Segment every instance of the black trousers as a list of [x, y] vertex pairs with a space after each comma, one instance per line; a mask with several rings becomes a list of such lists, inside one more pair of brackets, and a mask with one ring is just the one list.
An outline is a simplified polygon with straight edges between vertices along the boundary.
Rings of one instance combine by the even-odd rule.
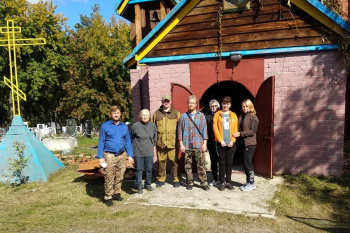
[[236, 144], [235, 144], [231, 147], [222, 147], [220, 143], [217, 144], [217, 149], [219, 156], [219, 180], [222, 185], [226, 179], [226, 183], [230, 183], [231, 181], [232, 169], [233, 157], [236, 150]]
[[217, 162], [218, 164], [219, 157], [216, 146], [216, 142], [212, 142], [214, 143], [208, 143], [207, 147], [210, 155], [211, 163], [211, 170], [213, 177], [214, 180], [218, 181], [218, 167]]
[[253, 184], [254, 182], [254, 172], [253, 159], [256, 146], [257, 145], [253, 145], [243, 148], [243, 149], [244, 171], [245, 169], [246, 179], [247, 183]]

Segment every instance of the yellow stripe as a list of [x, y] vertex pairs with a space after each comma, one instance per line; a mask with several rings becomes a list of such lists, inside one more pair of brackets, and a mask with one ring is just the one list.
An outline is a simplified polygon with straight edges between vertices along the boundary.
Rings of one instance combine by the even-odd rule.
[[181, 10], [173, 20], [159, 33], [157, 37], [152, 40], [148, 45], [148, 46], [143, 49], [140, 53], [135, 56], [136, 61], [140, 61], [142, 58], [146, 56], [148, 52], [156, 46], [172, 29], [188, 14], [188, 12], [194, 8], [200, 0], [194, 0], [187, 4], [186, 7], [182, 10]]
[[125, 65], [126, 68], [129, 68], [136, 63], [136, 60], [132, 59], [133, 60], [129, 60]]
[[331, 29], [337, 33], [343, 36], [344, 36], [347, 34], [346, 30], [345, 30], [335, 22], [321, 12], [316, 8], [310, 4], [305, 1], [297, 0], [291, 0], [291, 2], [310, 15], [319, 21], [323, 24]]
[[120, 15], [122, 14], [125, 8], [129, 1], [130, 0], [124, 0], [123, 4], [121, 6], [117, 11], [117, 14]]

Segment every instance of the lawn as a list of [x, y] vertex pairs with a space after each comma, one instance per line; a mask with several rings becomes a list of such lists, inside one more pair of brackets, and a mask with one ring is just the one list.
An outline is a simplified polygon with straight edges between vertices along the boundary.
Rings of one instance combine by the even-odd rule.
[[[285, 181], [272, 204], [276, 211], [276, 219], [251, 217], [210, 211], [147, 206], [117, 202], [114, 207], [107, 207], [103, 201], [103, 180], [83, 180], [80, 174], [76, 173], [77, 165], [67, 165], [65, 168], [51, 175], [48, 183], [31, 183], [18, 186], [10, 186], [0, 185], [0, 232], [325, 232], [350, 232], [350, 177], [334, 178], [322, 176], [311, 176], [302, 175], [296, 176], [284, 175]], [[134, 193], [133, 182], [123, 182], [122, 197], [127, 198]], [[92, 143], [86, 142], [83, 147], [92, 147]]]

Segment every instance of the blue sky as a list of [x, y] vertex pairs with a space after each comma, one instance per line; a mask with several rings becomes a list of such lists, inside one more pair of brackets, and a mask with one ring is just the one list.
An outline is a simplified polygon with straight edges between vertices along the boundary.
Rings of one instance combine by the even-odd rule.
[[[65, 15], [63, 16], [68, 17], [67, 24], [72, 30], [75, 24], [80, 21], [80, 14], [89, 16], [92, 11], [92, 7], [97, 3], [100, 7], [100, 13], [108, 23], [113, 15], [117, 16], [117, 21], [120, 17], [114, 12], [114, 8], [117, 1], [115, 0], [51, 0], [55, 6], [57, 4], [56, 13], [61, 13]], [[28, 0], [29, 2], [34, 3], [38, 2], [40, 0]]]

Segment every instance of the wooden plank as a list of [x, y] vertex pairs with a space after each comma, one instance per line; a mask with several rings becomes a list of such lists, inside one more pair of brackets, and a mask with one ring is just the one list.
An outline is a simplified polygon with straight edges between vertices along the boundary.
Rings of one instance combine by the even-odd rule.
[[[233, 27], [227, 27], [222, 29], [222, 36], [249, 33], [255, 32], [274, 31], [284, 29], [295, 28], [295, 25], [299, 28], [307, 27], [310, 25], [300, 20], [296, 21], [296, 25], [293, 24], [289, 24], [283, 21], [280, 21], [272, 23], [264, 23], [253, 25], [248, 25]], [[204, 29], [193, 32], [170, 33], [160, 42], [170, 42], [175, 41], [182, 40], [186, 39], [187, 40], [193, 39], [194, 40], [198, 38], [217, 38], [217, 28], [209, 29]], [[293, 22], [295, 21], [290, 21]]]
[[138, 45], [142, 40], [142, 23], [141, 10], [139, 4], [135, 4], [134, 6], [135, 10], [135, 24], [136, 40], [136, 45]]
[[92, 160], [88, 162], [81, 164], [79, 164], [79, 170], [90, 170], [99, 169], [100, 167], [98, 161], [98, 159], [94, 159], [96, 160]]
[[166, 9], [164, 0], [161, 0], [160, 3], [160, 9], [161, 15], [160, 18], [161, 16], [160, 20], [164, 19], [166, 16]]
[[[254, 42], [264, 40], [289, 39], [293, 39], [299, 37], [299, 38], [306, 37], [320, 37], [320, 32], [314, 30], [310, 30], [310, 28], [299, 28], [299, 30], [284, 29], [272, 32], [268, 31], [260, 32], [254, 32], [246, 34], [241, 34], [225, 36], [222, 37], [223, 45], [230, 43], [249, 42]], [[206, 45], [217, 45], [218, 43], [217, 38], [200, 38], [202, 39], [190, 40], [185, 40], [170, 42], [161, 42], [154, 48], [155, 52], [157, 50], [168, 49], [172, 48], [174, 49], [186, 47], [194, 47]]]
[[[274, 20], [272, 15], [266, 15], [260, 17], [256, 19], [250, 18], [252, 17], [246, 18], [241, 18], [234, 20], [222, 20], [222, 27], [240, 26], [245, 25], [256, 24], [265, 23], [286, 22], [290, 24], [295, 24], [294, 20], [296, 20], [296, 22], [300, 22], [299, 18], [286, 17], [284, 20], [279, 20], [275, 19]], [[175, 27], [171, 32], [172, 33], [192, 31], [204, 29], [208, 29], [217, 28], [217, 22], [218, 21], [214, 20], [212, 21], [202, 22], [198, 22], [191, 24], [180, 24]], [[312, 26], [316, 26], [321, 25], [317, 22], [313, 21], [314, 22], [306, 22], [308, 23]]]
[[[223, 51], [234, 51], [245, 50], [262, 49], [287, 47], [301, 46], [318, 45], [322, 43], [320, 37], [309, 37], [307, 38], [290, 39], [259, 41], [251, 43], [240, 42], [242, 43], [225, 44], [223, 47]], [[158, 50], [157, 51], [153, 50], [147, 54], [147, 57], [153, 57], [170, 56], [191, 54], [210, 53], [217, 52], [219, 46], [215, 45], [207, 45], [209, 46], [186, 47], [186, 48]]]

